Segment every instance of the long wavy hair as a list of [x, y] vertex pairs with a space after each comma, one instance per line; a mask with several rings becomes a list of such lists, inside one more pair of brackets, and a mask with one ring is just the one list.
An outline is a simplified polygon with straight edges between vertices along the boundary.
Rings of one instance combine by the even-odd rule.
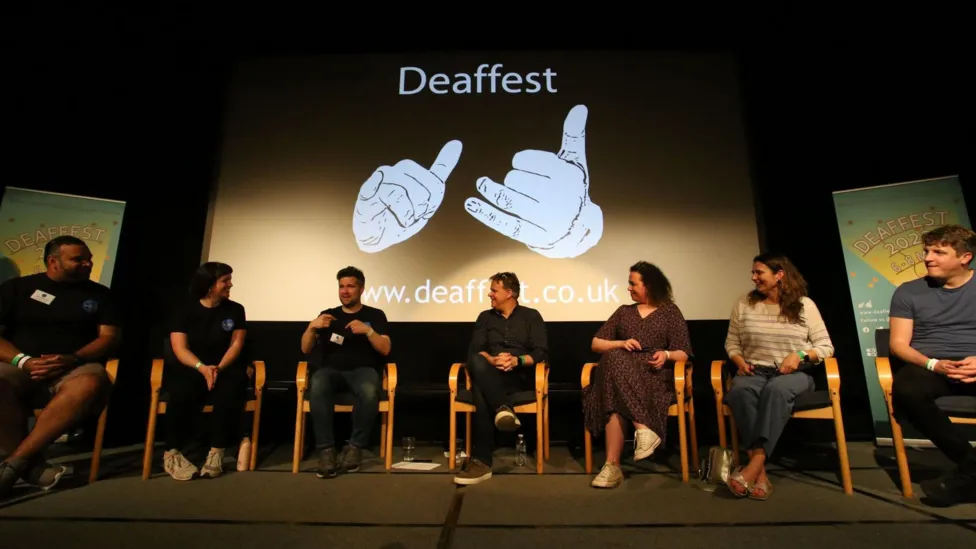
[[[802, 298], [807, 296], [808, 286], [806, 281], [791, 261], [784, 255], [772, 253], [763, 253], [755, 257], [753, 261], [766, 265], [775, 274], [782, 271], [783, 276], [778, 283], [779, 293], [780, 316], [785, 318], [789, 323], [799, 324], [801, 320], [801, 314], [803, 307]], [[758, 302], [765, 300], [767, 296], [755, 288], [750, 292], [748, 302], [752, 305]]]
[[630, 272], [635, 272], [640, 275], [648, 294], [650, 304], [659, 307], [673, 303], [674, 301], [671, 283], [660, 268], [653, 264], [644, 261], [640, 261], [630, 267]]

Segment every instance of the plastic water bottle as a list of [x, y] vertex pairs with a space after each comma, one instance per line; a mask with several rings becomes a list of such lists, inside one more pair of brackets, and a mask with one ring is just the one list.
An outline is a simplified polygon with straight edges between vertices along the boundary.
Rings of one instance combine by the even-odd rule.
[[237, 463], [237, 471], [248, 471], [250, 463], [251, 443], [249, 437], [244, 437], [240, 445]]
[[526, 443], [524, 439], [524, 435], [520, 434], [519, 433], [516, 445], [516, 467], [526, 467], [527, 463], [526, 454]]

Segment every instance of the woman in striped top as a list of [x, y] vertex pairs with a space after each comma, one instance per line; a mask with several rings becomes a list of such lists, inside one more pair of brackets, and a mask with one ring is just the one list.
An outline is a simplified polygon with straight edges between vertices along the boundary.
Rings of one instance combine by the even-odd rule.
[[764, 466], [792, 413], [793, 403], [796, 395], [815, 389], [815, 383], [808, 369], [833, 355], [834, 349], [818, 308], [807, 295], [807, 283], [787, 257], [774, 254], [762, 254], [753, 259], [752, 279], [755, 289], [739, 298], [733, 306], [725, 347], [728, 355], [738, 370], [726, 398], [750, 461], [739, 471], [730, 476], [727, 486], [736, 496], [764, 500], [773, 492]]

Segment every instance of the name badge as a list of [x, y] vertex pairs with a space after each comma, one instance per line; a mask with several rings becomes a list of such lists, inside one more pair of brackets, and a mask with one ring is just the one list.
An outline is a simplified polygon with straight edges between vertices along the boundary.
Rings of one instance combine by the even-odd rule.
[[339, 345], [343, 345], [344, 337], [338, 334], [334, 333], [333, 332], [330, 338], [330, 342], [335, 343]]
[[55, 297], [54, 295], [40, 291], [41, 290], [35, 290], [35, 292], [31, 295], [31, 299], [33, 299], [44, 304], [49, 305], [54, 301]]

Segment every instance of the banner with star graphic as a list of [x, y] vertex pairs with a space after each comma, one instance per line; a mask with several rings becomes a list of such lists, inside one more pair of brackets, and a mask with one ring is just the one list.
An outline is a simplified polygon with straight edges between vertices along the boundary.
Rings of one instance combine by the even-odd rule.
[[125, 202], [18, 188], [6, 187], [0, 207], [0, 241], [2, 241], [3, 255], [0, 259], [0, 282], [16, 277], [46, 271], [43, 255], [44, 245], [53, 238], [64, 235], [74, 236], [85, 241], [93, 254], [93, 264], [91, 279], [110, 287], [119, 237], [121, 233]]
[[889, 328], [889, 308], [894, 289], [903, 283], [925, 276], [922, 234], [939, 226], [951, 224], [970, 226], [959, 177], [946, 177], [834, 192], [833, 196], [843, 248], [852, 303], [856, 318], [863, 365], [867, 383], [876, 438], [889, 438], [891, 434], [886, 406], [878, 380], [875, 359], [877, 355], [875, 331]]

